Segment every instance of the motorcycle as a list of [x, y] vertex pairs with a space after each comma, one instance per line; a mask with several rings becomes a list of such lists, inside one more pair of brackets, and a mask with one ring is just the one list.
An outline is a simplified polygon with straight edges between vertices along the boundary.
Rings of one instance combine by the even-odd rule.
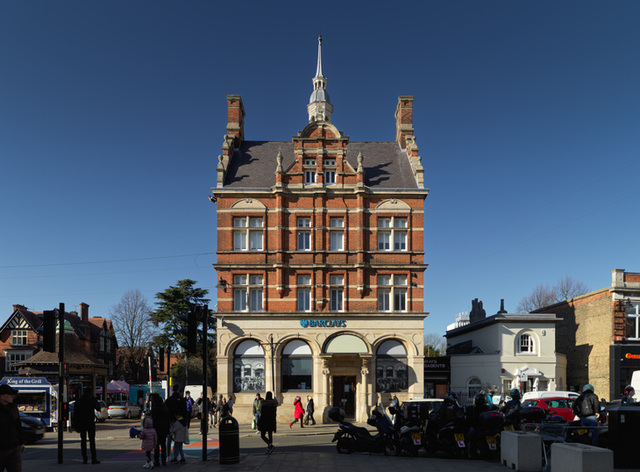
[[373, 435], [365, 428], [356, 426], [344, 420], [345, 416], [343, 408], [333, 407], [328, 412], [329, 418], [339, 423], [339, 427], [333, 438], [332, 442], [336, 442], [336, 447], [339, 454], [349, 454], [352, 452], [384, 453], [386, 455], [397, 455], [397, 449], [396, 442], [394, 438], [394, 430], [390, 419], [374, 408], [367, 422], [370, 426], [374, 426], [379, 430], [377, 434]]
[[449, 457], [463, 458], [466, 457], [465, 426], [465, 420], [464, 413], [461, 409], [453, 412], [453, 416], [443, 418], [441, 414], [437, 412], [432, 412], [429, 418], [426, 429], [424, 446], [429, 454], [435, 454], [440, 451]]
[[390, 406], [389, 411], [396, 416], [395, 430], [399, 454], [406, 454], [410, 456], [417, 456], [420, 448], [422, 447], [422, 440], [421, 421], [417, 418], [406, 418]]
[[504, 418], [503, 414], [497, 411], [483, 411], [478, 417], [476, 424], [476, 428], [472, 437], [467, 439], [471, 442], [470, 449], [471, 456], [487, 459], [494, 458], [499, 456], [500, 438], [504, 423]]

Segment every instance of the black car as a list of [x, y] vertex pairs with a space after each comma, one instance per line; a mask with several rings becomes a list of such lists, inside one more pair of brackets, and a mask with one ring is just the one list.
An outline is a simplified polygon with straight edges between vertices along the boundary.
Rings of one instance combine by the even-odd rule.
[[25, 413], [21, 412], [19, 414], [21, 422], [22, 432], [24, 437], [25, 443], [32, 444], [39, 440], [43, 438], [45, 432], [46, 426], [42, 420], [38, 418], [33, 417]]

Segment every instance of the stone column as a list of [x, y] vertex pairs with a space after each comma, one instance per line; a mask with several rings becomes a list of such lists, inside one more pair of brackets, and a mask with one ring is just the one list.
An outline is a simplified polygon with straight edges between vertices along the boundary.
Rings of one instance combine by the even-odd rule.
[[369, 414], [369, 363], [371, 355], [360, 354], [361, 361], [360, 380], [361, 388], [357, 399], [358, 407], [357, 418], [361, 421], [367, 421]]

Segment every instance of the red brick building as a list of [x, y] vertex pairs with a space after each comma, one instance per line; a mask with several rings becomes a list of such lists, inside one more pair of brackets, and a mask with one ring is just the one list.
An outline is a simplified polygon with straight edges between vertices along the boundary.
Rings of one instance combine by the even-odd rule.
[[[309, 123], [289, 141], [247, 141], [244, 136], [244, 104], [240, 95], [229, 95], [227, 132], [217, 168], [217, 186], [212, 189], [217, 207], [218, 240], [217, 253], [218, 293], [218, 391], [235, 396], [234, 414], [249, 417], [255, 393], [271, 390], [282, 404], [291, 405], [295, 396], [314, 396], [317, 418], [330, 406], [343, 405], [348, 415], [364, 421], [371, 406], [382, 400], [386, 404], [393, 393], [403, 398], [423, 396], [423, 290], [424, 252], [423, 243], [424, 201], [429, 191], [424, 188], [423, 169], [413, 133], [413, 96], [400, 96], [395, 112], [397, 139], [393, 142], [352, 142], [331, 122], [333, 107], [327, 93], [319, 39], [317, 69], [308, 109]], [[291, 416], [285, 407], [280, 414]]]
[[[105, 385], [114, 376], [115, 355], [117, 347], [117, 342], [111, 321], [101, 317], [89, 317], [89, 304], [80, 303], [80, 313], [73, 311], [64, 313], [66, 340], [65, 359], [70, 365], [70, 381], [88, 386]], [[44, 352], [36, 343], [42, 340], [42, 335], [37, 331], [42, 325], [41, 312], [33, 312], [21, 305], [13, 305], [13, 312], [0, 328], [0, 377], [21, 375], [42, 376], [46, 377], [53, 383], [57, 383], [59, 370], [58, 353]]]

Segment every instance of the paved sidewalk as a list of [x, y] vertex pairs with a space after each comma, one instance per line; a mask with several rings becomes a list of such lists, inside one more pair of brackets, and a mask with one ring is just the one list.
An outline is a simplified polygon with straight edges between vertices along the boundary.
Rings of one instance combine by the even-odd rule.
[[[201, 472], [214, 470], [224, 472], [336, 472], [341, 469], [350, 472], [406, 472], [410, 471], [451, 472], [499, 471], [506, 472], [510, 470], [496, 461], [492, 462], [473, 460], [456, 460], [427, 457], [389, 457], [379, 454], [354, 453], [349, 455], [338, 454], [333, 447], [327, 452], [293, 450], [290, 446], [276, 447], [271, 455], [266, 455], [262, 452], [248, 452], [242, 449], [242, 437], [257, 436], [248, 425], [240, 425], [240, 463], [220, 465], [217, 447], [218, 431], [214, 428], [208, 436], [210, 447], [207, 461], [202, 461], [200, 455], [195, 455], [192, 448], [186, 464], [171, 464], [160, 468], [157, 472]], [[81, 472], [142, 472], [140, 453], [133, 452], [112, 459], [103, 456], [102, 463], [97, 465], [83, 464], [78, 460], [65, 460], [65, 464], [52, 464], [50, 460], [29, 460], [24, 463], [23, 472], [64, 471], [71, 469]], [[303, 428], [289, 428], [288, 424], [278, 424], [277, 436], [325, 435], [329, 444], [337, 428], [336, 424], [320, 424]], [[128, 428], [122, 430], [98, 432], [97, 440], [128, 438]], [[192, 442], [197, 442], [200, 438], [197, 425], [191, 424], [190, 433]]]

